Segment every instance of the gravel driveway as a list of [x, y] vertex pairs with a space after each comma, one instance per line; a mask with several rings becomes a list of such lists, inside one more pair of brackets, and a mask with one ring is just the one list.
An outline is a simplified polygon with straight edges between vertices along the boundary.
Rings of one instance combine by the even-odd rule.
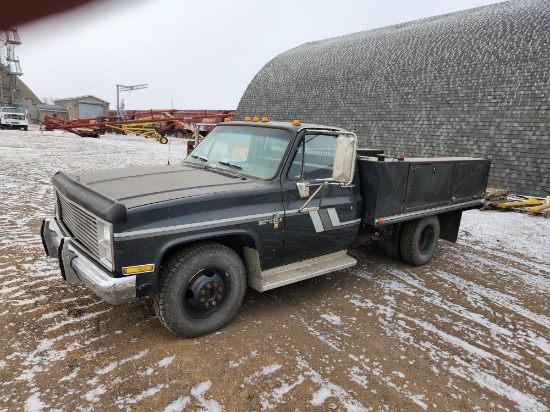
[[364, 246], [349, 252], [360, 261], [356, 267], [263, 293], [249, 289], [235, 319], [217, 333], [191, 340], [179, 340], [164, 329], [155, 317], [150, 298], [115, 307], [104, 303], [87, 289], [63, 283], [55, 260], [45, 257], [39, 235], [41, 219], [53, 216], [53, 191], [49, 178], [58, 170], [71, 171], [150, 164], [182, 161], [186, 142], [176, 139], [169, 146], [139, 137], [108, 135], [99, 139], [81, 138], [60, 132], [0, 131], [0, 331], [0, 411], [30, 410], [89, 411], [119, 410], [168, 411], [199, 410], [211, 411], [262, 410], [345, 410], [349, 411], [498, 410], [549, 411], [550, 396], [550, 220], [517, 213], [466, 211], [457, 244], [442, 242], [431, 264], [418, 268], [390, 260], [374, 247]]

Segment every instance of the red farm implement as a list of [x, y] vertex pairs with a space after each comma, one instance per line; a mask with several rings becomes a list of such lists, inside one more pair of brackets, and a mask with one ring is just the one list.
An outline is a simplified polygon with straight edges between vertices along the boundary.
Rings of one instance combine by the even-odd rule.
[[195, 125], [214, 125], [224, 121], [233, 119], [235, 111], [181, 111], [172, 109], [170, 110], [152, 110], [127, 113], [123, 116], [113, 116], [71, 120], [67, 120], [46, 116], [42, 128], [47, 131], [62, 130], [70, 132], [82, 137], [92, 137], [97, 138], [104, 133], [134, 134], [149, 138], [154, 138], [163, 144], [168, 142], [167, 136], [174, 136], [188, 138], [195, 138], [195, 134], [198, 129]]

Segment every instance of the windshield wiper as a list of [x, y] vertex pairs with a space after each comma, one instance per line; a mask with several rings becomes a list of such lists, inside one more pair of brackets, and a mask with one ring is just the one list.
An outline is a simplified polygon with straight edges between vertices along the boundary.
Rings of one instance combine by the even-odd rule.
[[208, 161], [207, 157], [198, 155], [192, 155], [190, 156], [196, 159], [198, 158], [203, 161]]
[[238, 169], [242, 170], [242, 167], [236, 164], [231, 163], [226, 161], [219, 161], [220, 164], [232, 167], [236, 169]]

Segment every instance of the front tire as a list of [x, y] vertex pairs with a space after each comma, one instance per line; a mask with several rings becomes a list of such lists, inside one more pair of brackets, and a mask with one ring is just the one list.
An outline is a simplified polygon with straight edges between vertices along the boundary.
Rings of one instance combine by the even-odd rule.
[[213, 332], [226, 324], [236, 313], [242, 301], [246, 288], [246, 272], [243, 262], [235, 252], [227, 247], [213, 242], [201, 242], [182, 249], [162, 267], [159, 284], [154, 300], [154, 306], [156, 314], [165, 327], [179, 337], [190, 338]]
[[436, 249], [438, 243], [440, 232], [440, 226], [437, 216], [430, 216], [424, 218], [407, 222], [404, 227], [401, 239], [401, 255], [404, 261], [415, 266], [421, 266], [426, 264], [432, 257]]
[[159, 142], [162, 144], [167, 144], [168, 142], [168, 138], [166, 136], [162, 136], [159, 138]]

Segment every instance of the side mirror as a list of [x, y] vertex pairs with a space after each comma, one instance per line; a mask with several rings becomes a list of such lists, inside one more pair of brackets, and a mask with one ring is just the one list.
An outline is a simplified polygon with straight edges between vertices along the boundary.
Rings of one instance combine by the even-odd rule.
[[356, 161], [357, 136], [353, 133], [347, 133], [337, 137], [336, 142], [336, 147], [334, 156], [333, 173], [333, 178], [335, 182], [346, 184], [350, 184], [353, 180]]
[[308, 198], [309, 196], [309, 184], [306, 182], [297, 182], [296, 184], [299, 194], [300, 198]]

